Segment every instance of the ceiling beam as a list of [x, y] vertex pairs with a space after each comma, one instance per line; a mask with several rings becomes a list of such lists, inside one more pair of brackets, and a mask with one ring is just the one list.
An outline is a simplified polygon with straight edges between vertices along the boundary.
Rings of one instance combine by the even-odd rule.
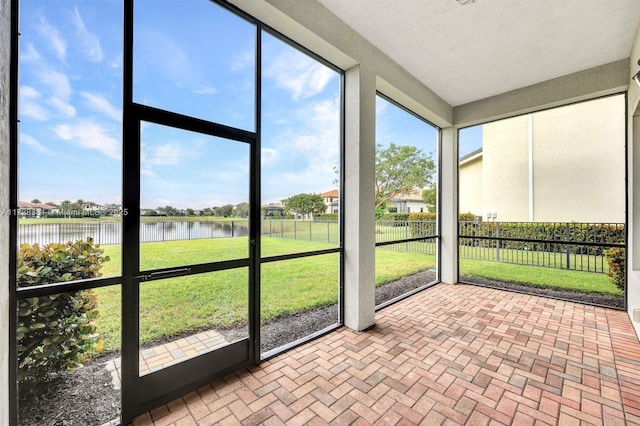
[[553, 79], [480, 100], [454, 107], [454, 126], [461, 128], [559, 106], [621, 92], [626, 91], [629, 85], [629, 59], [621, 60]]

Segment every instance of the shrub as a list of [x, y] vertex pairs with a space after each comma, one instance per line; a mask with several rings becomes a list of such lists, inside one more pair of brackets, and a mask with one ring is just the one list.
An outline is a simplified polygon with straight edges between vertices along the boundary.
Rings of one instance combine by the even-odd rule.
[[[49, 372], [67, 370], [79, 367], [92, 354], [102, 349], [102, 339], [97, 335], [94, 321], [98, 316], [96, 296], [89, 290], [78, 291], [23, 299], [18, 302], [18, 325], [17, 330], [18, 348], [19, 381], [23, 383], [37, 383], [46, 378]], [[99, 277], [102, 263], [109, 260], [108, 256], [103, 258], [103, 250], [88, 237], [86, 241], [79, 240], [74, 243], [70, 241], [65, 244], [50, 244], [45, 246], [21, 244], [18, 254], [17, 280], [19, 287], [23, 287]]]
[[322, 213], [324, 214], [319, 214], [314, 216], [314, 219], [318, 221], [330, 221], [337, 222], [338, 220], [338, 214], [336, 213]]
[[435, 235], [436, 231], [435, 225], [436, 223], [437, 214], [433, 212], [425, 212], [421, 213], [413, 213], [409, 214], [409, 225], [412, 238], [413, 237], [424, 237], [432, 235]]
[[470, 212], [466, 212], [468, 213], [460, 213], [459, 216], [459, 221], [474, 221], [480, 216], [477, 216]]
[[417, 212], [415, 213], [410, 213], [408, 219], [408, 220], [413, 221], [435, 221], [438, 215], [434, 212]]
[[382, 218], [382, 220], [389, 221], [403, 221], [405, 222], [409, 220], [410, 213], [385, 213]]
[[[603, 247], [595, 245], [589, 247], [572, 244], [574, 242], [603, 243], [625, 243], [625, 230], [623, 225], [615, 224], [565, 222], [493, 222], [461, 221], [459, 231], [462, 238], [460, 244], [470, 246], [495, 247], [496, 240], [477, 239], [473, 237], [495, 237], [512, 239], [509, 241], [502, 241], [501, 248], [564, 252], [568, 250], [572, 253], [599, 255], [603, 255]], [[540, 240], [540, 242], [525, 242], [520, 240]]]
[[624, 290], [625, 286], [625, 249], [621, 248], [611, 248], [604, 251], [605, 256], [609, 265], [609, 271], [607, 274], [611, 279], [611, 280], [619, 289]]

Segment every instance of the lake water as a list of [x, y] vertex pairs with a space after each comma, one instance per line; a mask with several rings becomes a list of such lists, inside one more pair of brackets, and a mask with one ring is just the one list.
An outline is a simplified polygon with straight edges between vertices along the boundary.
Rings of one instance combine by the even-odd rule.
[[[122, 244], [122, 222], [84, 222], [77, 223], [20, 224], [18, 235], [18, 243], [40, 244], [63, 243], [70, 241], [83, 240], [92, 236], [97, 244]], [[141, 222], [140, 237], [141, 242], [148, 242], [227, 237], [239, 237], [248, 235], [248, 221], [225, 221], [221, 222], [207, 221], [160, 221], [156, 222]]]

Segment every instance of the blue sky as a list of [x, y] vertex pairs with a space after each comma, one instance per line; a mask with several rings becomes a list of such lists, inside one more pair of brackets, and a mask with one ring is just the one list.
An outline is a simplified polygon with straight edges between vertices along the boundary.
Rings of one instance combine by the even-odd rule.
[[465, 128], [460, 130], [459, 135], [458, 141], [459, 145], [459, 157], [462, 157], [482, 147], [482, 125], [479, 125], [471, 127]]
[[437, 129], [425, 121], [417, 117], [379, 95], [376, 99], [376, 145], [382, 145], [382, 147], [388, 147], [392, 142], [396, 145], [408, 145], [415, 146], [421, 150], [424, 154], [430, 155], [435, 162], [438, 158], [438, 134]]
[[[27, 201], [37, 198], [44, 202], [82, 199], [103, 203], [120, 203], [122, 156], [122, 13], [120, 0], [80, 1], [22, 0], [20, 15], [20, 94], [19, 199]], [[194, 0], [175, 2], [137, 0], [135, 14], [134, 55], [134, 101], [248, 130], [255, 130], [254, 104], [255, 30], [252, 25], [209, 2]], [[301, 192], [322, 192], [335, 188], [335, 168], [339, 163], [339, 74], [267, 33], [263, 33], [262, 142], [262, 203], [276, 202]], [[249, 145], [142, 122], [141, 208], [164, 206], [202, 208], [248, 201], [249, 169]], [[377, 143], [415, 144], [426, 152], [435, 152], [435, 129], [380, 98], [377, 103]]]

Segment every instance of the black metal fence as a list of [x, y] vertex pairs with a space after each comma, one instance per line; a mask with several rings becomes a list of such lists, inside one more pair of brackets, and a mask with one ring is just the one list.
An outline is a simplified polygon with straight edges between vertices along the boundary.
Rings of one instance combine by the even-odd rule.
[[338, 222], [336, 221], [324, 221], [318, 220], [314, 221], [302, 220], [283, 220], [271, 219], [262, 221], [261, 230], [261, 235], [270, 237], [327, 243], [334, 244], [338, 244], [340, 236]]
[[376, 223], [375, 240], [377, 249], [417, 253], [436, 256], [437, 251], [437, 246], [436, 221], [406, 221], [378, 220]]
[[[622, 223], [497, 222], [461, 222], [459, 224], [459, 254], [461, 258], [602, 273], [609, 271], [604, 251], [610, 248], [625, 247], [626, 230]], [[85, 239], [90, 235], [99, 245], [120, 244], [122, 240], [121, 222], [70, 222], [62, 223], [19, 224], [18, 242], [33, 244], [63, 243], [72, 240]], [[248, 236], [248, 224], [246, 220], [228, 221], [158, 221], [141, 223], [140, 236], [142, 242], [149, 242]], [[377, 248], [434, 255], [437, 249], [436, 223], [432, 221], [376, 221], [375, 239]], [[339, 244], [339, 224], [334, 221], [275, 220], [263, 220], [261, 227], [261, 234], [269, 237]]]
[[[93, 237], [95, 242], [102, 245], [117, 244], [122, 244], [122, 222], [78, 222], [27, 224], [20, 224], [18, 231], [18, 243], [41, 244], [60, 243]], [[142, 222], [140, 228], [140, 241], [145, 242], [154, 242], [227, 237], [248, 236], [248, 228], [247, 221], [166, 221]]]
[[624, 223], [535, 222], [459, 222], [459, 256], [463, 258], [535, 266], [539, 266], [600, 273], [606, 273], [608, 269], [605, 253], [607, 249], [616, 247], [624, 248], [626, 235]]

